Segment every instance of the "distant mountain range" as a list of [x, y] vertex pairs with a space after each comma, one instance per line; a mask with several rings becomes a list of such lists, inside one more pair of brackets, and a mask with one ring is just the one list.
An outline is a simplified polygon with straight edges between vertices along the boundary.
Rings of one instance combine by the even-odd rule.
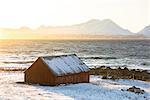
[[133, 33], [126, 29], [124, 29], [111, 20], [109, 19], [105, 19], [101, 21], [97, 19], [93, 19], [84, 23], [78, 24], [67, 26], [41, 26], [36, 29], [31, 29], [28, 27], [22, 27], [19, 29], [12, 29], [6, 28], [0, 29], [5, 33], [14, 33], [31, 34], [31, 33], [36, 35], [37, 34], [41, 34], [41, 36], [47, 34], [55, 34], [60, 35], [64, 34], [75, 35], [90, 35], [111, 37], [116, 38], [114, 37], [125, 38], [145, 38], [150, 37], [150, 26], [145, 27], [144, 29], [137, 33]]
[[106, 19], [101, 21], [96, 19], [91, 19], [93, 20], [90, 20], [84, 23], [74, 25], [68, 26], [51, 27], [48, 27], [42, 26], [37, 29], [38, 31], [41, 30], [39, 31], [43, 30], [43, 31], [47, 30], [51, 32], [58, 33], [66, 33], [81, 34], [85, 34], [100, 35], [133, 35], [133, 33], [128, 30], [122, 28], [115, 23], [111, 20], [110, 19]]

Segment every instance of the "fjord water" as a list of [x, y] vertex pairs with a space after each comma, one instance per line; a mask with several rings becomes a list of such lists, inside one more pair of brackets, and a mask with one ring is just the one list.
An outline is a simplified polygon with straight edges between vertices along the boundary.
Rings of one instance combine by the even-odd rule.
[[150, 69], [150, 40], [85, 40], [69, 40], [40, 40], [0, 40], [0, 67], [14, 67], [21, 68], [28, 67], [40, 56], [63, 55], [61, 54], [76, 54], [90, 67], [98, 66], [102, 66], [119, 67], [137, 68], [144, 69]]

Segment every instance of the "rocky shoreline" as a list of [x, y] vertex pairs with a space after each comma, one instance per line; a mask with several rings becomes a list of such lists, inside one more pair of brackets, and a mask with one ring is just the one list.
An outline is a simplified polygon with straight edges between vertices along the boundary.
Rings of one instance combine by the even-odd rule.
[[103, 79], [132, 79], [146, 81], [150, 82], [150, 72], [149, 70], [135, 69], [129, 69], [126, 67], [122, 68], [120, 67], [113, 69], [109, 67], [103, 66], [101, 66], [97, 68], [90, 68], [90, 74], [93, 75], [101, 75]]

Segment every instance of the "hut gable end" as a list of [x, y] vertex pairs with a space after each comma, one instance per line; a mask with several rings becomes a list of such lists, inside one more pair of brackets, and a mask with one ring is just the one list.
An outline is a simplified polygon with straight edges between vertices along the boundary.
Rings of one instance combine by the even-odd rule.
[[41, 58], [39, 58], [31, 65], [32, 66], [28, 68], [25, 72], [25, 82], [30, 83], [40, 83], [45, 84], [49, 83], [50, 84], [54, 82], [54, 75], [49, 69], [45, 63], [44, 64]]

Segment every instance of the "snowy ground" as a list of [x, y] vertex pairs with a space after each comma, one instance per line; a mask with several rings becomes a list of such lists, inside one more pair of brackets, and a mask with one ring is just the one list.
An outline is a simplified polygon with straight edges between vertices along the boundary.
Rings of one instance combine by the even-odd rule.
[[[44, 100], [42, 99], [55, 100], [66, 100], [70, 99], [82, 100], [150, 100], [150, 83], [141, 81], [129, 80], [120, 80], [116, 81], [108, 80], [104, 80], [100, 78], [97, 76], [91, 76], [90, 81], [92, 83], [87, 83], [75, 84], [65, 85], [53, 87], [49, 86], [27, 85], [23, 84], [18, 84], [15, 82], [22, 81], [23, 81], [23, 73], [19, 72], [1, 72], [0, 75], [0, 100], [10, 99], [14, 100], [31, 99]], [[140, 88], [145, 90], [147, 92], [143, 94], [137, 94], [125, 91], [121, 91], [121, 89], [126, 89], [132, 86], [134, 86], [133, 85]]]

